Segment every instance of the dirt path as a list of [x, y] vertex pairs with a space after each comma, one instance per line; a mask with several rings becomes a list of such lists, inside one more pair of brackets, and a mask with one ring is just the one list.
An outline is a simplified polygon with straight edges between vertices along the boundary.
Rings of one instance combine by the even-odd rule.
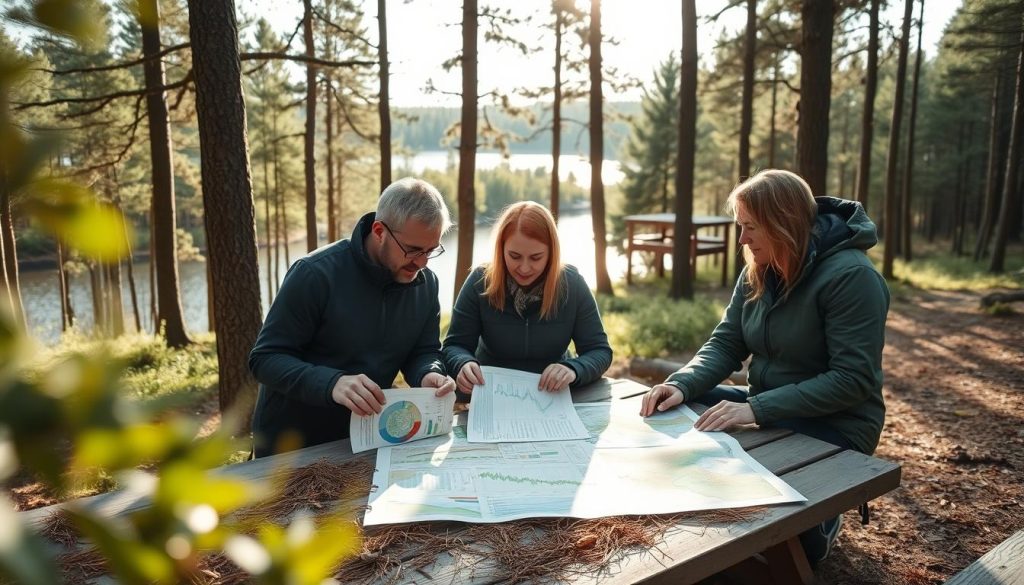
[[862, 527], [855, 512], [847, 513], [836, 550], [817, 572], [820, 583], [878, 583], [907, 585], [943, 582], [1024, 525], [1024, 350], [1024, 317], [1021, 313], [996, 317], [978, 311], [978, 295], [955, 292], [915, 292], [910, 299], [894, 300], [889, 316], [884, 366], [887, 421], [876, 455], [902, 464], [902, 488], [871, 503], [871, 524]]

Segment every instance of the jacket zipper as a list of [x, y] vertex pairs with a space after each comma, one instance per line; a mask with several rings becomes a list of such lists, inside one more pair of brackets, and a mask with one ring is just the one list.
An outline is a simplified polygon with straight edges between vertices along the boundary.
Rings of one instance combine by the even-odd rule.
[[525, 319], [524, 350], [524, 360], [529, 356], [529, 318]]

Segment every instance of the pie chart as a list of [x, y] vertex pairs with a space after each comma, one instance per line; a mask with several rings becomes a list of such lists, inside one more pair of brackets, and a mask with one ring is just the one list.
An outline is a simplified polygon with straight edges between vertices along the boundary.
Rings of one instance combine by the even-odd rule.
[[413, 402], [405, 401], [398, 401], [386, 407], [380, 416], [379, 431], [382, 438], [388, 442], [397, 444], [411, 439], [422, 426], [422, 416], [420, 411]]

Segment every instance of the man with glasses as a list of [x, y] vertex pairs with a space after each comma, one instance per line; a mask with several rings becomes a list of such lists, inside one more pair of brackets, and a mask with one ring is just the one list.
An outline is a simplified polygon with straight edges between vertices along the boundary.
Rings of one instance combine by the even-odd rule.
[[406, 178], [393, 183], [382, 192], [376, 211], [361, 217], [350, 238], [327, 245], [296, 261], [289, 269], [249, 357], [249, 366], [260, 385], [252, 422], [255, 458], [348, 437], [351, 413], [362, 416], [381, 412], [385, 404], [382, 388], [391, 386], [399, 370], [410, 385], [437, 388], [437, 396], [443, 396], [455, 388], [454, 380], [445, 375], [440, 356], [438, 278], [425, 264], [445, 251], [439, 240], [451, 225], [449, 212], [438, 189], [421, 180]]

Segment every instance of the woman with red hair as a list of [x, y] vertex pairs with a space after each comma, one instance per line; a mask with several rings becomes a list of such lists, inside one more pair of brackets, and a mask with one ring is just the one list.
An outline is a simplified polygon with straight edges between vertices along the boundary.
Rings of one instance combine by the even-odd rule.
[[[495, 225], [493, 258], [491, 262], [476, 268], [467, 279], [456, 301], [442, 352], [447, 371], [455, 376], [458, 390], [467, 394], [484, 381], [480, 366], [488, 365], [541, 373], [539, 389], [547, 391], [578, 387], [599, 379], [611, 363], [612, 354], [594, 297], [585, 281], [573, 266], [562, 264], [556, 224], [549, 210], [535, 202], [521, 202], [506, 207]], [[571, 341], [579, 355], [573, 356], [568, 350]]]

